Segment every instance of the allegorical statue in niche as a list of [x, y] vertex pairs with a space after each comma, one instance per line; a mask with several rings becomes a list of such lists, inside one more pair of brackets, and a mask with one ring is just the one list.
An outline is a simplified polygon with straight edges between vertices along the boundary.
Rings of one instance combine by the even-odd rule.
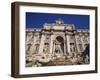
[[44, 46], [43, 51], [44, 53], [48, 53], [49, 51], [49, 43], [45, 43]]

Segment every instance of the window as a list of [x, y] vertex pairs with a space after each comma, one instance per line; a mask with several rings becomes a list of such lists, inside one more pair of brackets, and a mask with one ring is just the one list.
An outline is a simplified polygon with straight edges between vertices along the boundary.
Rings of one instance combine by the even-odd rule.
[[70, 36], [70, 42], [74, 42], [74, 36]]
[[81, 37], [78, 37], [77, 40], [78, 43], [81, 43]]
[[82, 51], [83, 50], [82, 45], [82, 44], [77, 45], [79, 46], [79, 50]]
[[83, 38], [83, 42], [87, 42], [87, 36], [84, 36]]
[[33, 46], [31, 44], [27, 44], [26, 48], [28, 48], [25, 50], [29, 51], [31, 46]]
[[35, 53], [38, 53], [39, 48], [39, 44], [35, 44]]
[[71, 52], [75, 52], [75, 47], [74, 43], [70, 43], [70, 50]]

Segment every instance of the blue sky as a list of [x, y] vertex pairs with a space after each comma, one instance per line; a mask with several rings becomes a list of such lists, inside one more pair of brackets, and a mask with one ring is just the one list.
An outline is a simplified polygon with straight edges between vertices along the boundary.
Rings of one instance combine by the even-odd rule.
[[33, 13], [29, 12], [26, 12], [26, 28], [42, 28], [44, 23], [55, 23], [55, 19], [56, 20], [60, 18], [64, 20], [64, 23], [69, 24], [74, 24], [75, 25], [77, 29], [89, 29], [89, 15], [79, 15], [73, 14], [75, 15], [71, 14], [58, 14], [44, 13], [35, 13], [31, 12]]

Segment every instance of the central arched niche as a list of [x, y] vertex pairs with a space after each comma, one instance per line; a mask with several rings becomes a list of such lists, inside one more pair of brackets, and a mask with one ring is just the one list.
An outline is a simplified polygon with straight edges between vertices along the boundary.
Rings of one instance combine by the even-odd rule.
[[57, 43], [55, 44], [59, 46], [59, 48], [58, 49], [62, 51], [63, 54], [64, 52], [64, 41], [63, 37], [59, 36], [57, 36], [56, 39]]

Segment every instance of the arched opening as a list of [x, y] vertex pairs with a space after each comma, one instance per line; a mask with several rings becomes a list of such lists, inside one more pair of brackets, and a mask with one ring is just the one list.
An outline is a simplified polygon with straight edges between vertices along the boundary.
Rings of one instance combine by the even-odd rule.
[[55, 53], [64, 53], [64, 41], [63, 37], [59, 36], [57, 36], [55, 42], [56, 40], [55, 45]]
[[63, 42], [63, 38], [61, 36], [57, 36], [56, 39], [57, 41], [62, 42]]

